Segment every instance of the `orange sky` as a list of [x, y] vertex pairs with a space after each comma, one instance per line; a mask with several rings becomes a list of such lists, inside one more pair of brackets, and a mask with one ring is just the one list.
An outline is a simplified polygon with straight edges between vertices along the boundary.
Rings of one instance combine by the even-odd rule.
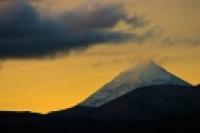
[[[200, 4], [199, 0], [133, 0], [125, 0], [124, 7], [129, 14], [140, 14], [150, 20], [152, 25], [159, 25], [160, 29], [164, 32], [164, 36], [170, 37], [176, 41], [176, 43], [167, 44], [162, 40], [163, 36], [156, 36], [142, 44], [137, 44], [137, 42], [127, 42], [117, 45], [111, 44], [101, 44], [92, 46], [83, 51], [73, 51], [69, 54], [64, 54], [52, 59], [9, 59], [0, 61], [0, 110], [27, 110], [45, 113], [49, 111], [62, 109], [70, 107], [76, 104], [94, 92], [120, 72], [130, 67], [132, 67], [141, 60], [152, 59], [163, 66], [168, 70], [193, 84], [198, 84], [200, 81], [200, 60], [199, 50], [200, 51], [199, 39], [200, 35], [200, 18], [199, 14], [200, 10]], [[47, 11], [57, 11], [61, 12], [70, 8], [74, 8], [80, 5], [80, 3], [89, 4], [89, 0], [84, 1], [84, 0], [75, 1], [67, 0], [51, 0], [51, 2], [41, 3], [36, 7], [41, 11], [41, 15], [50, 15]], [[113, 30], [131, 31], [129, 26], [121, 22], [115, 26]], [[102, 4], [107, 4], [110, 2], [116, 2], [117, 0], [104, 1], [99, 0], [98, 2]], [[197, 40], [194, 44], [193, 40]]]

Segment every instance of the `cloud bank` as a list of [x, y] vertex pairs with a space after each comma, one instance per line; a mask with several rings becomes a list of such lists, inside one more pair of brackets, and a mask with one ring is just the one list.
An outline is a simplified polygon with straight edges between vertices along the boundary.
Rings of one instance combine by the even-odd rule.
[[[145, 23], [142, 17], [135, 16], [129, 17], [121, 5], [110, 5], [98, 6], [94, 8], [88, 8], [84, 6], [71, 10], [66, 11], [53, 18], [47, 17], [42, 17], [39, 13], [29, 2], [24, 0], [20, 1], [17, 1], [13, 1], [8, 4], [7, 3], [7, 7], [0, 11], [0, 58], [34, 58], [49, 57], [54, 56], [58, 54], [67, 52], [72, 49], [81, 48], [86, 48], [91, 45], [94, 45], [100, 43], [105, 43], [114, 42], [116, 43], [133, 40], [134, 41], [141, 41], [146, 39], [149, 34], [149, 30], [143, 34], [131, 33], [126, 32], [114, 31], [112, 29], [116, 24], [122, 21], [134, 28], [144, 27]], [[0, 4], [3, 4], [3, 1], [0, 1]]]

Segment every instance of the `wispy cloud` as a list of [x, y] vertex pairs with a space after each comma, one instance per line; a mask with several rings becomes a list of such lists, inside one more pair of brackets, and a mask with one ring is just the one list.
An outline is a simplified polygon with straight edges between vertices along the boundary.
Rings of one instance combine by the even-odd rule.
[[163, 43], [166, 44], [171, 45], [184, 44], [188, 44], [193, 46], [197, 45], [195, 46], [200, 46], [200, 41], [199, 37], [179, 37], [167, 36], [163, 38]]

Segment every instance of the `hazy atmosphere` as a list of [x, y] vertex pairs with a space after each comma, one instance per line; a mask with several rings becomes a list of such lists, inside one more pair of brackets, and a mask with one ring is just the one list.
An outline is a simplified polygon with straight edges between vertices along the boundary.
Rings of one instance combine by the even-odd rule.
[[200, 53], [199, 55], [200, 47], [200, 0], [0, 0], [0, 101], [0, 110], [17, 110], [22, 111], [27, 110], [44, 113], [65, 108], [70, 107], [75, 105], [90, 95], [122, 71], [135, 66], [139, 62], [153, 60], [171, 72], [184, 79], [194, 85], [200, 84]]

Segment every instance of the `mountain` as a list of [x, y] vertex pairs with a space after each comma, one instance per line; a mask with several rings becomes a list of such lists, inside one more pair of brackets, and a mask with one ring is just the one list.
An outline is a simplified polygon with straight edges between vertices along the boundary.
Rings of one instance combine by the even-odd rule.
[[200, 122], [200, 86], [193, 86], [172, 74], [160, 66], [153, 62], [139, 64], [135, 67], [123, 72], [111, 82], [107, 84], [93, 95], [80, 104], [71, 108], [48, 113], [44, 115], [27, 112], [0, 112], [0, 132], [4, 132], [11, 133], [15, 132], [26, 133], [46, 132], [51, 133], [66, 133], [64, 132], [73, 133], [85, 132], [88, 133], [94, 133], [111, 132], [109, 133], [123, 132], [132, 133], [130, 132], [143, 133], [149, 132], [160, 133], [162, 132], [167, 133], [190, 132], [200, 132], [199, 124]]
[[98, 107], [99, 107], [126, 94], [134, 90], [139, 88], [144, 87], [155, 85], [174, 85], [191, 86], [190, 84], [183, 80], [170, 73], [166, 70], [154, 62], [152, 61], [148, 61], [150, 62], [141, 63], [130, 69], [125, 71], [120, 74], [110, 82], [104, 86], [95, 93], [80, 104], [81, 106]]
[[193, 114], [193, 115], [198, 114], [200, 113], [200, 90], [196, 87], [191, 86], [171, 85], [158, 85], [154, 86], [150, 86], [137, 89], [114, 100], [110, 102], [105, 104], [98, 108], [98, 115], [94, 116], [98, 119], [101, 119], [110, 121], [121, 120], [129, 120], [133, 121], [140, 120], [148, 120], [164, 118], [172, 116], [185, 116]]

